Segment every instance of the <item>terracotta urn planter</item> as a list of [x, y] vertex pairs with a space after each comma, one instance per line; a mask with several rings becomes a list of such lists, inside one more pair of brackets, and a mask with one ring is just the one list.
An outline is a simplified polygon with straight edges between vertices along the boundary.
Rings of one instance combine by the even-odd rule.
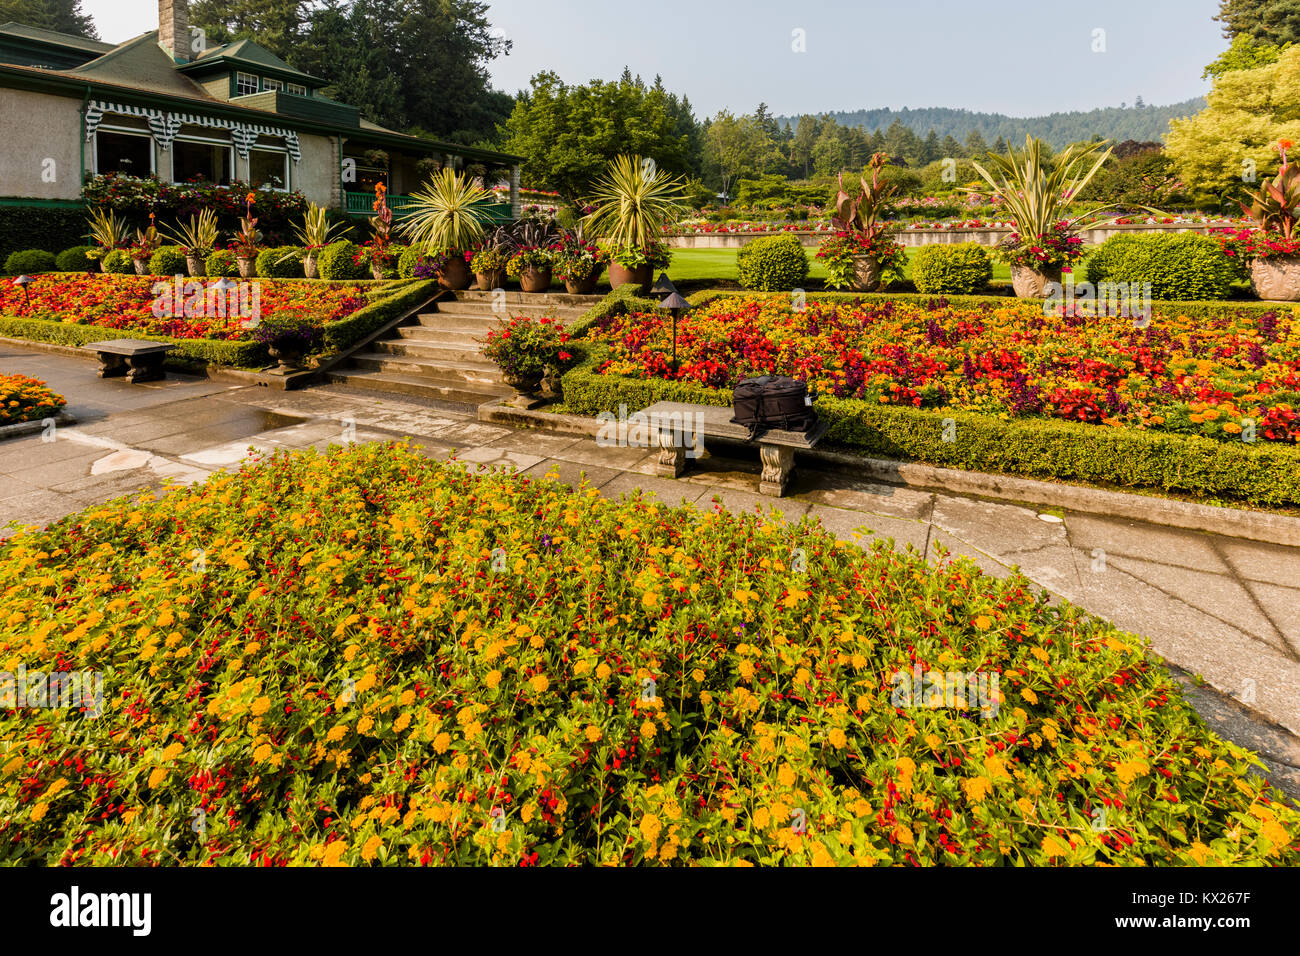
[[303, 263], [304, 274], [306, 278], [315, 279], [318, 277], [317, 261], [317, 251], [310, 251], [304, 254]]
[[438, 274], [438, 280], [439, 286], [445, 289], [456, 291], [468, 289], [471, 281], [471, 274], [468, 266], [462, 255], [452, 255], [447, 260]]
[[567, 293], [577, 295], [590, 295], [595, 292], [601, 271], [598, 267], [587, 278], [579, 279], [565, 278], [564, 282]]
[[522, 291], [526, 293], [544, 293], [549, 289], [552, 279], [552, 269], [548, 267], [544, 269], [526, 268], [521, 271], [519, 278]]
[[206, 263], [204, 257], [192, 256], [186, 256], [187, 269], [190, 277], [206, 277]]
[[1250, 275], [1252, 288], [1259, 299], [1273, 301], [1300, 301], [1300, 256], [1272, 256], [1267, 258], [1255, 258], [1250, 265]]
[[609, 279], [612, 289], [616, 289], [620, 286], [629, 283], [637, 283], [641, 294], [647, 294], [654, 277], [654, 270], [652, 265], [646, 264], [630, 269], [616, 262], [610, 262], [609, 267]]
[[854, 268], [854, 290], [862, 292], [873, 292], [880, 288], [881, 282], [881, 267], [878, 259], [870, 256], [857, 256], [853, 258]]
[[504, 269], [498, 269], [485, 273], [476, 273], [476, 281], [478, 289], [482, 291], [490, 291], [499, 288], [504, 288], [506, 281], [506, 273]]
[[238, 268], [240, 278], [247, 279], [253, 277], [255, 270], [255, 257], [236, 257]]
[[1026, 266], [1012, 265], [1011, 270], [1013, 286], [1016, 296], [1023, 298], [1048, 298], [1050, 284], [1061, 282], [1062, 272], [1059, 267], [1040, 270]]
[[147, 275], [149, 259], [147, 258], [133, 258], [133, 265], [137, 275]]

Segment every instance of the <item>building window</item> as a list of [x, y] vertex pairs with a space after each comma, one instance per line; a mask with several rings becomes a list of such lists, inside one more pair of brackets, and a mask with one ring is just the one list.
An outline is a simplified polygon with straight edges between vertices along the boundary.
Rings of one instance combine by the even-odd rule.
[[292, 94], [305, 96], [309, 94], [305, 85], [291, 82], [287, 84], [287, 91]]
[[149, 133], [131, 132], [101, 126], [96, 132], [95, 143], [95, 169], [98, 174], [115, 173], [145, 178], [154, 171], [154, 159], [153, 142]]
[[277, 190], [287, 190], [289, 186], [289, 156], [286, 150], [259, 148], [255, 147], [250, 152], [250, 185], [256, 188], [269, 188]]
[[247, 95], [259, 92], [258, 76], [252, 74], [241, 72], [236, 72], [236, 95]]
[[218, 185], [228, 185], [232, 179], [233, 161], [233, 147], [228, 142], [190, 137], [177, 137], [173, 142], [173, 182], [205, 181]]
[[268, 77], [263, 77], [263, 90], [279, 90], [283, 89], [283, 85], [282, 81], [276, 78]]

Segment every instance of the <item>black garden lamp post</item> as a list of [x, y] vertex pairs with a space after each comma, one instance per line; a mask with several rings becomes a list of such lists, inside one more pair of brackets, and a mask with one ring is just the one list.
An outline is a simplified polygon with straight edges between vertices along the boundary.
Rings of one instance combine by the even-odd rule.
[[690, 307], [689, 302], [674, 289], [667, 297], [660, 302], [660, 307], [670, 310], [672, 317], [672, 331], [673, 341], [672, 366], [674, 373], [678, 370], [677, 347], [677, 329], [679, 313]]
[[30, 306], [30, 301], [28, 287], [34, 280], [30, 277], [26, 275], [21, 275], [13, 280], [13, 284], [22, 288], [25, 298], [25, 304]]

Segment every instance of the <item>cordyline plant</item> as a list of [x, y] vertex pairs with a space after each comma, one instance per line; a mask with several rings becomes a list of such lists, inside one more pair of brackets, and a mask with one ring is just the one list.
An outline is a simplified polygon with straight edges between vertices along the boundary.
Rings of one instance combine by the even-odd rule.
[[647, 248], [657, 241], [665, 226], [676, 222], [681, 216], [685, 207], [684, 179], [671, 175], [646, 158], [622, 155], [612, 161], [604, 177], [596, 183], [592, 197], [595, 210], [583, 220], [593, 236], [602, 236], [615, 248]]
[[340, 236], [350, 231], [350, 225], [340, 222], [329, 224], [326, 208], [311, 202], [304, 216], [302, 226], [294, 226], [294, 234], [300, 245], [310, 252], [321, 249], [332, 242], [337, 231]]
[[487, 207], [493, 203], [493, 196], [467, 176], [449, 169], [444, 169], [418, 191], [412, 194], [411, 213], [403, 222], [400, 228], [414, 246], [422, 246], [427, 253], [463, 252], [472, 248], [485, 234], [484, 224], [491, 218]]
[[861, 191], [855, 198], [844, 190], [843, 173], [839, 177], [839, 188], [835, 200], [835, 212], [830, 219], [836, 231], [860, 235], [868, 246], [888, 228], [881, 218], [888, 201], [897, 190], [897, 184], [881, 182], [881, 172], [888, 163], [888, 154], [878, 152], [872, 155], [869, 165], [871, 172], [871, 181], [869, 185], [865, 179], [860, 179]]
[[100, 258], [115, 249], [122, 247], [128, 243], [127, 221], [123, 218], [119, 218], [113, 211], [95, 207], [90, 214], [88, 235], [97, 248], [88, 253], [89, 258]]
[[1277, 176], [1271, 181], [1266, 181], [1260, 191], [1246, 193], [1252, 201], [1250, 205], [1240, 203], [1244, 213], [1259, 224], [1264, 231], [1279, 233], [1287, 241], [1292, 240], [1300, 210], [1300, 170], [1289, 164], [1288, 151], [1294, 144], [1289, 140], [1279, 140], [1275, 147], [1281, 158], [1281, 164]]
[[175, 231], [163, 231], [181, 246], [186, 256], [203, 258], [211, 254], [216, 246], [219, 235], [216, 212], [211, 209], [204, 209], [196, 216], [191, 216], [187, 222], [180, 223]]

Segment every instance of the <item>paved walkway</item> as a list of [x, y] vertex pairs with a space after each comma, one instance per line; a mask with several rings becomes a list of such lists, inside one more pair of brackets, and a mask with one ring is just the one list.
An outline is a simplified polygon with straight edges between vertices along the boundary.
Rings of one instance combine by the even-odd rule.
[[116, 496], [162, 485], [164, 480], [198, 481], [217, 469], [237, 464], [252, 446], [268, 451], [409, 436], [431, 457], [510, 467], [535, 476], [554, 472], [571, 484], [583, 477], [607, 496], [643, 489], [667, 502], [712, 507], [715, 497], [731, 510], [777, 507], [794, 519], [810, 514], [840, 537], [889, 538], [938, 558], [938, 548], [972, 560], [988, 573], [1006, 577], [1014, 566], [1045, 590], [1145, 637], [1184, 679], [1197, 710], [1222, 734], [1262, 753], [1276, 782], [1300, 797], [1300, 612], [1300, 550], [1083, 514], [1042, 514], [1035, 508], [862, 481], [834, 473], [797, 471], [791, 496], [780, 500], [757, 496], [757, 453], [741, 458], [701, 457], [679, 481], [653, 477], [655, 454], [643, 448], [600, 448], [589, 438], [485, 425], [466, 413], [358, 394], [333, 386], [288, 393], [177, 376], [145, 386], [95, 378], [93, 361], [0, 345], [0, 369], [34, 374], [68, 397], [78, 424], [57, 429], [52, 442], [33, 436], [0, 442], [0, 526], [11, 520], [42, 524]]

